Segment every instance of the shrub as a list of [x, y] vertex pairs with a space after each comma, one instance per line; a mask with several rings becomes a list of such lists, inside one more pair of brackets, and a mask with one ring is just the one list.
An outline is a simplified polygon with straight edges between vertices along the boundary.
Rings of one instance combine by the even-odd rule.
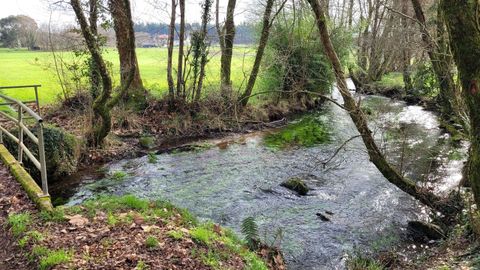
[[414, 94], [420, 96], [437, 96], [439, 92], [439, 84], [435, 74], [431, 65], [428, 61], [422, 63], [418, 65], [413, 74], [413, 87], [415, 90]]
[[258, 231], [258, 227], [253, 217], [246, 217], [242, 222], [242, 229], [241, 227], [242, 234], [244, 234], [247, 245], [251, 250], [256, 250], [258, 246], [259, 240], [258, 242], [259, 236]]
[[[259, 87], [265, 90], [279, 90], [284, 92], [278, 96], [282, 98], [299, 98], [308, 95], [300, 91], [307, 91], [325, 94], [330, 90], [334, 79], [334, 75], [328, 60], [324, 53], [315, 25], [315, 20], [308, 10], [300, 10], [295, 15], [288, 9], [282, 19], [278, 18], [274, 23], [272, 27], [269, 42], [263, 63], [261, 80], [259, 80]], [[352, 44], [352, 33], [338, 28], [331, 33], [333, 43], [341, 60], [348, 59], [350, 44]], [[297, 7], [301, 9], [305, 7]]]
[[[49, 125], [44, 125], [44, 138], [46, 159], [47, 173], [51, 178], [48, 180], [52, 180], [58, 179], [63, 176], [70, 175], [77, 171], [78, 163], [80, 155], [80, 144], [74, 136], [59, 128]], [[24, 158], [24, 165], [25, 167], [35, 179], [40, 179], [40, 172], [28, 158]], [[4, 135], [4, 143], [8, 150], [15, 155], [17, 153], [18, 145], [9, 138]], [[25, 135], [24, 143], [31, 151], [38, 160], [38, 147]], [[37, 128], [31, 129], [34, 134], [37, 134]], [[16, 135], [19, 131], [15, 129], [11, 132]]]

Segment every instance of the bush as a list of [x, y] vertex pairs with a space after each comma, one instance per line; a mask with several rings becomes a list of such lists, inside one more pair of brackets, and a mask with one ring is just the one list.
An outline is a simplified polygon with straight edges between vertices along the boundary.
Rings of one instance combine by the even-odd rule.
[[439, 91], [439, 84], [437, 80], [436, 76], [430, 63], [428, 62], [421, 62], [416, 69], [413, 75], [413, 86], [415, 90], [415, 95], [420, 96], [428, 96], [433, 97], [438, 95]]
[[[59, 179], [60, 177], [73, 174], [77, 171], [78, 162], [80, 155], [80, 145], [76, 138], [62, 129], [49, 125], [44, 125], [44, 138], [46, 159], [47, 173], [51, 180]], [[24, 155], [24, 166], [36, 180], [40, 180], [40, 172], [30, 160]], [[9, 151], [16, 157], [18, 145], [9, 138], [4, 135], [4, 142]], [[24, 143], [31, 151], [38, 160], [38, 147], [29, 139], [27, 135], [24, 135]], [[15, 135], [18, 134], [18, 128], [11, 132]], [[34, 134], [37, 134], [37, 128], [31, 129]]]
[[[277, 19], [272, 27], [269, 42], [263, 63], [262, 76], [260, 76], [259, 87], [266, 90], [280, 90], [285, 92], [279, 96], [283, 98], [298, 98], [308, 95], [300, 91], [318, 92], [324, 94], [329, 92], [334, 80], [334, 75], [330, 63], [324, 53], [324, 50], [315, 26], [315, 19], [307, 10], [303, 10], [294, 15], [286, 13], [284, 20]], [[338, 28], [332, 31], [332, 39], [340, 59], [345, 62], [349, 55], [349, 44], [352, 44], [352, 35], [348, 32]]]

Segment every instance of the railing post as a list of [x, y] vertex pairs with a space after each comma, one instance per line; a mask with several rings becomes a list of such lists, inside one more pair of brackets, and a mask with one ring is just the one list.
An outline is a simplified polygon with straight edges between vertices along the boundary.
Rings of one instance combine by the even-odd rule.
[[22, 127], [23, 117], [23, 109], [20, 105], [19, 107], [18, 114], [18, 124], [19, 134], [18, 141], [19, 139], [18, 150], [18, 162], [22, 164], [23, 162], [23, 146], [22, 148], [23, 142], [23, 136], [24, 132]]
[[45, 155], [44, 136], [43, 129], [43, 125], [40, 121], [38, 124], [38, 146], [41, 169], [40, 167], [41, 175], [41, 177], [43, 194], [44, 196], [48, 196], [48, 190], [47, 173]]
[[34, 86], [35, 95], [35, 99], [37, 108], [38, 115], [41, 116], [41, 113], [39, 103], [38, 90], [38, 86]]

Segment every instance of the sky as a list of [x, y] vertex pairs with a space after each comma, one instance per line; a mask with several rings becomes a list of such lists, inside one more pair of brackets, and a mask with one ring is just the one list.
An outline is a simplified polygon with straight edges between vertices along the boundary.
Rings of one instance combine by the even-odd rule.
[[[73, 13], [55, 7], [50, 4], [60, 1], [56, 0], [0, 0], [0, 19], [12, 15], [26, 15], [31, 17], [36, 20], [38, 24], [48, 24], [51, 13], [51, 24], [66, 25], [75, 23], [75, 18]], [[168, 23], [169, 19], [166, 12], [153, 7], [163, 6], [165, 2], [171, 2], [168, 0], [131, 0], [134, 19], [137, 22], [163, 22]], [[186, 18], [187, 22], [200, 22], [200, 4], [201, 0], [186, 0]], [[237, 0], [236, 18], [236, 22], [244, 22], [248, 16], [248, 5], [253, 0]], [[226, 6], [227, 0], [220, 0], [220, 6], [222, 11]]]

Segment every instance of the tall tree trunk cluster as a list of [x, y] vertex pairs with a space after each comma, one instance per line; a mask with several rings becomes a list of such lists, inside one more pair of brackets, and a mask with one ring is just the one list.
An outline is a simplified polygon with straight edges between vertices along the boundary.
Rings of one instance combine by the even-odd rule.
[[[133, 102], [137, 104], [144, 104], [146, 101], [146, 93], [140, 75], [138, 63], [135, 48], [135, 35], [133, 27], [133, 22], [132, 18], [130, 0], [108, 0], [109, 8], [112, 16], [120, 62], [120, 67], [121, 87], [124, 88], [128, 85], [128, 89], [122, 98], [129, 102]], [[129, 83], [130, 70], [135, 69], [133, 80]]]
[[[130, 85], [133, 81], [136, 70], [135, 66], [131, 66], [128, 70], [125, 71], [125, 82], [122, 84], [121, 89], [115, 97], [112, 97], [112, 92], [113, 88], [112, 84], [112, 80], [101, 52], [98, 39], [94, 33], [96, 33], [96, 25], [92, 27], [87, 20], [79, 0], [71, 0], [70, 3], [73, 9], [81, 29], [81, 32], [83, 36], [94, 65], [98, 70], [100, 76], [101, 86], [97, 84], [96, 89], [101, 89], [93, 103], [92, 108], [94, 114], [91, 120], [92, 127], [87, 136], [87, 140], [89, 145], [94, 147], [102, 145], [103, 141], [109, 133], [112, 125], [111, 114], [111, 110], [119, 101], [121, 97], [125, 96]], [[134, 40], [127, 40], [129, 46], [134, 46]], [[89, 21], [95, 23], [96, 19], [91, 19]]]

